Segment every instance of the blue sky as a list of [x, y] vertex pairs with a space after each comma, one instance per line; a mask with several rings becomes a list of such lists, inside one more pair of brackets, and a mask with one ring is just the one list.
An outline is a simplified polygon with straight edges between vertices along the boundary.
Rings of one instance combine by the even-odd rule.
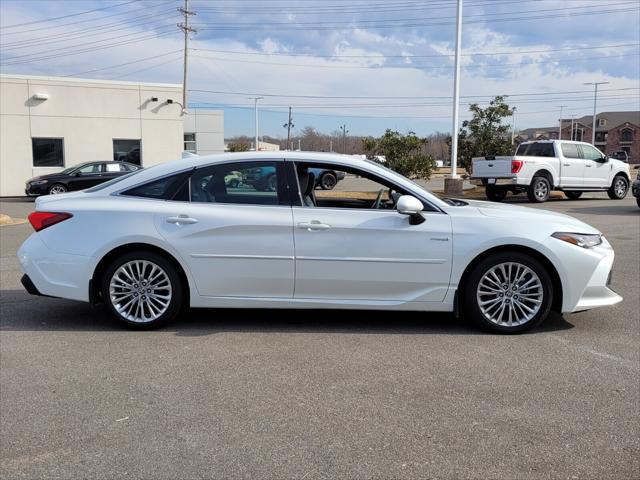
[[[192, 106], [225, 108], [225, 135], [253, 134], [253, 102], [248, 97], [260, 95], [261, 133], [283, 137], [288, 105], [292, 105], [295, 129], [311, 126], [329, 134], [344, 123], [352, 134], [378, 135], [388, 128], [425, 134], [451, 130], [455, 0], [323, 0], [215, 0], [191, 0], [190, 9], [198, 14], [189, 18], [197, 32], [190, 39], [189, 102]], [[554, 125], [559, 117], [559, 106], [564, 105], [565, 118], [587, 114], [592, 110], [592, 90], [584, 82], [607, 81], [611, 84], [602, 87], [598, 110], [640, 110], [640, 0], [464, 0], [462, 93], [463, 120], [470, 102], [487, 102], [493, 95], [509, 95], [508, 102], [516, 106], [515, 128]], [[99, 1], [1, 0], [0, 5], [0, 70], [4, 73], [52, 75], [174, 83], [182, 83], [182, 35], [175, 25], [182, 20], [176, 9], [184, 4], [179, 0]]]

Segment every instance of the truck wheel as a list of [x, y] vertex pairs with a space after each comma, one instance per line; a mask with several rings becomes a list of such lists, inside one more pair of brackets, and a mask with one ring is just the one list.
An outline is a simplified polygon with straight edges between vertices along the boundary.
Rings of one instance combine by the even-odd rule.
[[551, 186], [548, 179], [545, 177], [537, 176], [539, 177], [534, 177], [532, 182], [527, 191], [528, 198], [530, 202], [537, 203], [542, 203], [548, 200], [550, 194]]
[[581, 191], [568, 191], [563, 193], [565, 194], [565, 195], [568, 199], [572, 200], [576, 200], [581, 197], [581, 196], [583, 192]]
[[607, 192], [610, 199], [615, 200], [620, 200], [625, 198], [627, 194], [629, 185], [627, 179], [621, 175], [617, 175], [614, 179], [611, 186]]
[[499, 202], [505, 199], [507, 194], [507, 190], [503, 188], [498, 188], [494, 186], [487, 186], [485, 191], [488, 199], [492, 201]]

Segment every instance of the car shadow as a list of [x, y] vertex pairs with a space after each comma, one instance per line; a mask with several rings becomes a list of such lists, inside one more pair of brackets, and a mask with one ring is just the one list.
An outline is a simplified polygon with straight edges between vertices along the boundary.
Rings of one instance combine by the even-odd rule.
[[[175, 321], [159, 330], [173, 332], [179, 336], [201, 336], [231, 332], [385, 334], [419, 334], [476, 335], [484, 333], [464, 317], [457, 318], [451, 313], [354, 310], [253, 309], [188, 309]], [[82, 331], [101, 332], [126, 331], [103, 306], [93, 307], [85, 303], [44, 297], [32, 297], [19, 290], [4, 290], [0, 302], [0, 331]], [[574, 327], [560, 315], [553, 313], [544, 324], [533, 330], [530, 334], [570, 329]]]
[[640, 208], [635, 205], [621, 205], [617, 205], [598, 207], [593, 206], [591, 207], [587, 206], [583, 207], [574, 207], [567, 209], [567, 213], [569, 214], [573, 213], [612, 216], [610, 215], [623, 216], [635, 216], [637, 217], [640, 212]]

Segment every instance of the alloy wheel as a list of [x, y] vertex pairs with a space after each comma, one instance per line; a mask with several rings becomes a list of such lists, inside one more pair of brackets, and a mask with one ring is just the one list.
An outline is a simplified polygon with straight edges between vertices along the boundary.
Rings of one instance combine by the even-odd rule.
[[59, 194], [66, 193], [67, 191], [65, 187], [61, 185], [55, 185], [50, 188], [49, 193], [50, 195], [54, 195]]
[[515, 262], [505, 262], [492, 267], [480, 278], [476, 293], [476, 297], [480, 310], [486, 319], [496, 325], [510, 327], [522, 325], [532, 320], [541, 308], [544, 298], [544, 292], [542, 283], [538, 275], [528, 266]]
[[535, 195], [538, 199], [542, 199], [546, 198], [548, 194], [548, 190], [547, 183], [544, 181], [539, 181], [535, 184], [534, 191]]
[[624, 179], [620, 178], [618, 178], [614, 185], [614, 190], [617, 196], [620, 198], [624, 197], [625, 194], [627, 189], [627, 185]]
[[171, 282], [166, 271], [158, 265], [148, 260], [133, 260], [125, 263], [118, 268], [111, 277], [109, 288], [109, 293], [111, 302], [116, 311], [126, 320], [137, 323], [146, 323], [156, 320], [166, 312], [171, 302], [172, 296]]

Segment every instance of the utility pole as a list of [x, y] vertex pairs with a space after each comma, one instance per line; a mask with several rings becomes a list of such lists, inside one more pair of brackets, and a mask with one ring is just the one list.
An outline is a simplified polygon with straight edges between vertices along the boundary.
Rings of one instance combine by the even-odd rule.
[[592, 122], [592, 145], [596, 145], [595, 144], [596, 120], [597, 97], [598, 87], [599, 85], [608, 84], [611, 82], [591, 82], [587, 83], [584, 83], [584, 85], [594, 85], [594, 102]]
[[292, 108], [290, 105], [289, 110], [288, 122], [283, 125], [283, 127], [287, 128], [287, 150], [291, 149], [290, 148], [290, 138], [291, 128], [295, 126], [292, 122]]
[[182, 30], [184, 34], [184, 49], [183, 72], [183, 92], [182, 105], [183, 113], [186, 113], [187, 107], [187, 83], [188, 61], [188, 37], [189, 33], [196, 33], [198, 31], [189, 26], [189, 17], [197, 13], [188, 10], [188, 4], [189, 0], [184, 0], [184, 8], [178, 8], [177, 10], [184, 15], [184, 22], [177, 24], [178, 28]]
[[511, 144], [514, 145], [515, 141], [515, 110], [514, 108], [512, 115], [512, 131], [511, 140]]
[[258, 125], [258, 102], [259, 100], [265, 98], [263, 97], [250, 97], [250, 99], [254, 100], [254, 116], [255, 138], [255, 152], [259, 151], [259, 142], [258, 138], [259, 134]]
[[349, 131], [346, 127], [346, 124], [344, 124], [339, 127], [339, 128], [342, 132], [343, 140], [343, 154], [346, 154], [346, 136]]
[[456, 27], [455, 56], [453, 103], [453, 113], [451, 139], [451, 174], [444, 177], [444, 188], [445, 194], [453, 196], [463, 195], [463, 179], [458, 176], [457, 171], [458, 144], [459, 130], [459, 110], [460, 88], [461, 51], [462, 35], [463, 0], [457, 0]]
[[570, 132], [571, 130], [570, 136], [570, 140], [573, 141], [574, 139], [574, 122], [575, 114], [572, 114], [571, 117], [571, 127]]
[[560, 110], [559, 128], [558, 139], [561, 140], [562, 138], [562, 130], [563, 120], [562, 116], [563, 108], [568, 106], [564, 105], [559, 105], [561, 106], [557, 106]]

